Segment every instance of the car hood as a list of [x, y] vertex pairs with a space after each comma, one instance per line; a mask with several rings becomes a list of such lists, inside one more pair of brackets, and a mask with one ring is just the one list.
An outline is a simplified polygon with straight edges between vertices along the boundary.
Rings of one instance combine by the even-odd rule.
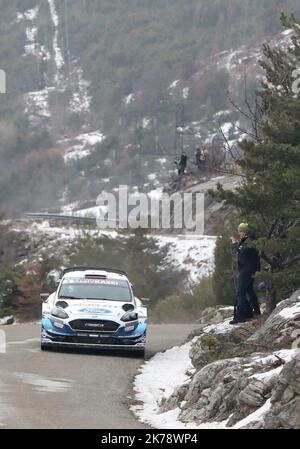
[[122, 307], [126, 302], [99, 300], [66, 300], [69, 306], [65, 309], [70, 318], [81, 316], [79, 317], [86, 316], [98, 318], [100, 317], [108, 319], [117, 318], [121, 317], [126, 313]]

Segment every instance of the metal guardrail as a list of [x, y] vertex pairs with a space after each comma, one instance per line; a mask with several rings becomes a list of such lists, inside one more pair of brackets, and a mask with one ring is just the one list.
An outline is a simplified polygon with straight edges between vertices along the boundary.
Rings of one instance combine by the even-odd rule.
[[[51, 220], [61, 222], [66, 222], [82, 224], [89, 224], [96, 225], [98, 220], [94, 217], [80, 217], [72, 215], [64, 215], [52, 213], [35, 213], [27, 212], [23, 214], [24, 218], [31, 220]], [[175, 238], [182, 240], [202, 240], [204, 236], [207, 239], [215, 240], [217, 236], [210, 236], [196, 235], [192, 233], [190, 234], [162, 233], [158, 233], [154, 236], [168, 237]]]
[[83, 217], [72, 215], [66, 215], [51, 213], [37, 213], [27, 212], [23, 214], [24, 218], [32, 220], [52, 220], [64, 222], [81, 223], [92, 224], [96, 224], [96, 218], [94, 217]]

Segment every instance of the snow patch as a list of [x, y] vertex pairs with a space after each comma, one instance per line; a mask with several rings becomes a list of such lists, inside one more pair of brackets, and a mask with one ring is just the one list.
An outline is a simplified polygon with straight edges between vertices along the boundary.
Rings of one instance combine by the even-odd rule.
[[239, 429], [246, 426], [251, 423], [254, 422], [261, 421], [271, 406], [271, 398], [269, 398], [265, 403], [264, 405], [254, 412], [242, 420], [235, 424], [233, 428], [235, 429]]
[[142, 121], [142, 128], [145, 129], [150, 129], [152, 120], [150, 120], [152, 119], [148, 117], [144, 117]]
[[30, 92], [24, 95], [24, 100], [26, 104], [25, 111], [29, 116], [30, 122], [36, 122], [40, 118], [48, 118], [51, 116], [49, 108], [49, 93], [51, 90], [51, 88], [47, 88], [42, 90]]
[[270, 379], [275, 375], [279, 375], [282, 370], [283, 366], [280, 366], [276, 368], [266, 372], [254, 374], [255, 375], [250, 376], [250, 378], [253, 378], [261, 381]]
[[132, 406], [131, 408], [141, 421], [149, 424], [156, 428], [178, 428], [178, 419], [179, 409], [164, 413], [159, 413], [161, 402], [172, 394], [175, 388], [181, 386], [190, 379], [186, 373], [192, 366], [189, 356], [189, 352], [192, 345], [192, 341], [180, 347], [175, 347], [163, 353], [158, 353], [141, 367], [139, 373], [134, 382], [134, 390], [136, 394], [136, 399], [142, 402], [144, 405]]
[[90, 107], [92, 98], [89, 94], [90, 81], [84, 80], [82, 67], [76, 70], [77, 84], [77, 91], [73, 93], [70, 101], [69, 108], [70, 111], [76, 113], [87, 113], [90, 111]]
[[59, 34], [59, 19], [56, 7], [55, 0], [48, 0], [51, 18], [55, 29], [54, 33], [53, 42], [54, 58], [57, 70], [55, 77], [56, 82], [58, 82], [59, 78], [59, 72], [62, 67], [63, 67], [64, 63], [64, 61], [61, 49], [59, 46], [58, 42]]
[[24, 15], [26, 19], [31, 21], [35, 20], [38, 16], [39, 11], [39, 7], [37, 4], [37, 6], [31, 9], [27, 10], [24, 14]]
[[225, 123], [221, 125], [221, 129], [223, 133], [226, 137], [228, 137], [229, 131], [232, 129], [233, 125], [231, 122], [226, 122], [228, 123]]
[[75, 145], [70, 149], [68, 149], [67, 153], [63, 156], [65, 163], [70, 163], [74, 161], [82, 159], [87, 157], [91, 154], [91, 150], [90, 149], [86, 149], [85, 150], [84, 145]]
[[23, 20], [33, 21], [34, 20], [38, 17], [39, 10], [39, 6], [37, 6], [33, 8], [28, 10], [23, 13], [21, 12], [17, 12], [17, 20], [16, 18], [17, 23], [19, 23]]
[[180, 80], [175, 80], [170, 84], [169, 89], [173, 89], [177, 87], [180, 82]]
[[296, 304], [290, 307], [285, 308], [278, 314], [282, 317], [287, 320], [291, 320], [295, 318], [299, 313], [300, 315], [300, 300], [299, 303]]
[[156, 163], [157, 162], [161, 164], [165, 164], [167, 162], [167, 158], [163, 157], [165, 158], [160, 158], [156, 159]]
[[222, 110], [218, 112], [214, 115], [217, 117], [219, 117], [225, 115], [231, 114], [233, 112], [230, 110]]
[[95, 146], [103, 141], [106, 137], [98, 130], [93, 132], [81, 134], [76, 137], [75, 140], [78, 143], [67, 149], [66, 154], [65, 152], [64, 159], [65, 163], [69, 163], [86, 157], [90, 155], [94, 149]]
[[[278, 359], [282, 360], [284, 364], [290, 362], [296, 354], [297, 353], [297, 349], [286, 349], [278, 351], [266, 356], [257, 356], [253, 357], [251, 364], [249, 365], [250, 367], [256, 365], [256, 367], [259, 363], [263, 369], [266, 366], [273, 365], [278, 362]], [[252, 377], [260, 376], [265, 377], [263, 376], [268, 377], [268, 373], [272, 372], [270, 370], [263, 373], [253, 375]], [[272, 369], [272, 371], [276, 371], [274, 370]], [[274, 373], [270, 374], [273, 375]]]
[[35, 26], [30, 26], [26, 28], [26, 36], [28, 41], [30, 42], [34, 42], [37, 36], [38, 28]]
[[131, 104], [134, 101], [135, 97], [134, 93], [130, 93], [130, 94], [126, 96], [123, 100], [123, 102], [127, 105]]
[[[228, 319], [223, 322], [218, 324], [214, 324], [206, 327], [205, 329], [204, 327], [203, 333], [209, 333], [213, 331], [216, 334], [221, 334], [226, 333], [232, 329], [232, 325], [228, 324], [231, 320], [232, 319]], [[232, 309], [231, 307], [230, 309]]]
[[188, 99], [190, 93], [190, 89], [189, 87], [185, 87], [182, 91], [182, 95], [183, 99]]
[[155, 236], [160, 246], [170, 244], [170, 247], [168, 255], [168, 261], [179, 270], [186, 270], [189, 274], [189, 284], [197, 284], [202, 278], [211, 275], [214, 269], [214, 253], [216, 237], [208, 236]]
[[289, 36], [293, 33], [293, 29], [288, 29], [282, 32], [283, 37], [284, 36]]
[[21, 13], [17, 13], [17, 24], [23, 20], [30, 22], [26, 28], [26, 38], [27, 42], [24, 47], [25, 52], [24, 56], [33, 55], [42, 60], [47, 60], [51, 59], [50, 53], [44, 45], [40, 45], [37, 41], [38, 33], [38, 28], [35, 23], [38, 17], [39, 12], [39, 8], [37, 5], [36, 7], [27, 11], [23, 14]]
[[76, 139], [82, 141], [82, 143], [94, 146], [97, 144], [102, 142], [105, 138], [105, 136], [98, 130], [96, 131], [82, 134], [78, 135]]
[[[2, 325], [6, 325], [10, 320], [14, 320], [14, 317], [12, 316], [7, 316], [5, 317], [0, 319], [0, 326]], [[1, 343], [0, 345], [0, 350], [1, 348]], [[1, 354], [1, 349], [0, 352]]]
[[[42, 222], [35, 222], [26, 228], [26, 232], [30, 235], [42, 234], [51, 238], [53, 242], [54, 248], [61, 244], [70, 243], [77, 238], [82, 237], [83, 233], [78, 227], [66, 226], [59, 227], [51, 226], [49, 222], [46, 220]], [[98, 228], [94, 229], [85, 229], [84, 232], [92, 237], [106, 236], [110, 238], [116, 238], [120, 235], [115, 231], [104, 231]], [[52, 248], [45, 248], [49, 253]], [[15, 231], [19, 231], [16, 228]]]

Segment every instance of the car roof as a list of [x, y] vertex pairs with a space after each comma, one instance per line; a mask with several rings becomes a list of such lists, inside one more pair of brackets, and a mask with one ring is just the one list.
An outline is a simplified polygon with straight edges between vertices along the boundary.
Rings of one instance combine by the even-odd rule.
[[104, 269], [74, 269], [64, 273], [63, 278], [75, 278], [73, 277], [81, 278], [85, 278], [86, 276], [97, 277], [122, 280], [128, 280], [127, 276], [124, 274], [119, 273], [111, 270], [107, 271]]

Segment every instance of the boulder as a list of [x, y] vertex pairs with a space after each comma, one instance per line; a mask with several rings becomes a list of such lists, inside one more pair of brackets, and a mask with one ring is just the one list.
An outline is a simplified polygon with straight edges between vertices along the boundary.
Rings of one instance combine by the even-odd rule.
[[201, 335], [193, 345], [190, 352], [190, 356], [193, 364], [196, 369], [200, 369], [207, 364], [216, 360], [239, 356], [244, 356], [252, 353], [253, 351], [251, 345], [246, 344], [247, 340], [259, 327], [264, 318], [258, 318], [258, 319], [236, 325], [229, 325], [229, 319], [221, 323], [204, 327]]
[[181, 421], [186, 422], [193, 421], [196, 425], [205, 422], [226, 422], [227, 427], [233, 426], [264, 405], [266, 401], [270, 398], [278, 376], [285, 363], [294, 353], [292, 349], [290, 353], [278, 354], [255, 353], [247, 357], [218, 360], [205, 366], [194, 375], [184, 398], [180, 398], [181, 404], [177, 403], [182, 409], [180, 417]]
[[288, 299], [282, 301], [278, 304], [276, 309], [272, 313], [262, 326], [248, 339], [248, 343], [262, 350], [270, 351], [271, 350], [278, 350], [284, 348], [289, 348], [296, 342], [300, 341], [300, 290], [298, 290]]
[[278, 377], [277, 382], [272, 393], [271, 402], [271, 407], [264, 417], [264, 428], [271, 429], [277, 428], [286, 429], [291, 428], [296, 429], [300, 429], [300, 350], [297, 350], [297, 353], [293, 359], [285, 365]]
[[234, 307], [229, 306], [218, 306], [214, 307], [209, 307], [204, 310], [197, 321], [199, 327], [194, 330], [189, 336], [189, 340], [195, 337], [195, 336], [199, 336], [203, 333], [203, 329], [210, 325], [213, 325], [221, 323], [225, 320], [233, 316]]

